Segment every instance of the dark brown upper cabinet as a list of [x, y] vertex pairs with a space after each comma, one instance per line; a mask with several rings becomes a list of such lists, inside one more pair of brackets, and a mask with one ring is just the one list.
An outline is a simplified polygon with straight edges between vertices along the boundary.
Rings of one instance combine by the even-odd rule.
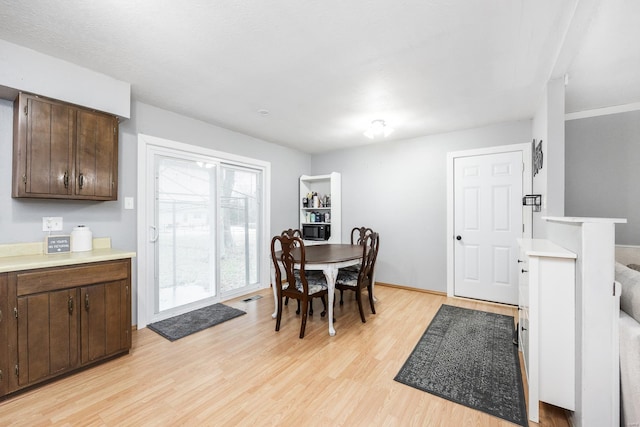
[[16, 198], [42, 198], [103, 200], [117, 200], [118, 154], [118, 120], [116, 116], [90, 110], [82, 107], [29, 94], [21, 93], [14, 102], [13, 184], [12, 189], [12, 196]]

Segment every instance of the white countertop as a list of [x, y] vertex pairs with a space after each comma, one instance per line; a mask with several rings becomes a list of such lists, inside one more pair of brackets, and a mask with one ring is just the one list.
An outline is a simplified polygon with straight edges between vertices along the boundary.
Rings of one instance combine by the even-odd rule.
[[543, 216], [542, 219], [544, 220], [557, 222], [586, 223], [627, 223], [627, 219], [623, 218], [611, 218], [589, 217], [559, 217]]
[[527, 256], [532, 256], [562, 258], [569, 258], [576, 259], [578, 255], [546, 239], [518, 239], [518, 243]]
[[106, 238], [94, 239], [94, 249], [90, 251], [55, 254], [44, 254], [42, 250], [42, 242], [8, 245], [0, 245], [0, 273], [15, 271], [28, 270], [49, 267], [56, 267], [122, 259], [127, 258], [132, 258], [136, 256], [136, 252], [118, 250], [110, 247], [110, 239]]

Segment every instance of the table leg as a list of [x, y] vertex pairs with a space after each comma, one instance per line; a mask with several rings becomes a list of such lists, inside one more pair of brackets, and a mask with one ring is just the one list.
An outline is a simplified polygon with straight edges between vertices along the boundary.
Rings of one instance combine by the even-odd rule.
[[335, 336], [336, 332], [334, 328], [333, 322], [334, 316], [334, 305], [335, 283], [338, 269], [333, 267], [328, 267], [322, 272], [324, 272], [328, 287], [328, 300], [329, 334], [331, 336]]

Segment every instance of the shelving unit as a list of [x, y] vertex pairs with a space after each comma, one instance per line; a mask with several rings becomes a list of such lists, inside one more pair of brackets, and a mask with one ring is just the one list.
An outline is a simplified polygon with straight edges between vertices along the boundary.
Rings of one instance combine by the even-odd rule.
[[[336, 171], [326, 175], [302, 175], [299, 180], [299, 228], [302, 230], [304, 224], [322, 224], [331, 226], [331, 235], [328, 241], [305, 241], [305, 244], [332, 243], [342, 243], [341, 235], [342, 231], [341, 227], [341, 175]], [[311, 200], [309, 207], [303, 207], [303, 200], [310, 193], [317, 193], [321, 201], [326, 194], [330, 199], [330, 206], [323, 206], [313, 207]], [[308, 216], [312, 213], [329, 214], [329, 221], [315, 221], [311, 222]]]

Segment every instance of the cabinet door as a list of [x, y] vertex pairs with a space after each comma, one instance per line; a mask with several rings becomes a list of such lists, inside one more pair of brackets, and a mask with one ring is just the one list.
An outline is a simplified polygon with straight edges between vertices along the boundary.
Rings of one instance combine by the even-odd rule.
[[94, 285], [81, 288], [81, 298], [83, 302], [83, 308], [81, 318], [81, 363], [85, 364], [130, 349], [130, 334], [131, 324], [129, 314], [130, 301], [129, 286], [127, 279], [107, 283]]
[[75, 189], [78, 196], [95, 200], [115, 200], [117, 193], [117, 120], [112, 116], [78, 109], [77, 116], [76, 176]]
[[73, 109], [66, 105], [47, 101], [31, 96], [20, 97], [20, 106], [15, 113], [20, 123], [16, 131], [14, 146], [15, 153], [14, 178], [14, 196], [38, 197], [71, 195], [72, 191], [70, 180], [73, 174], [72, 165], [75, 113]]
[[19, 387], [25, 386], [71, 369], [77, 366], [78, 358], [77, 303], [77, 290], [70, 289], [17, 297], [18, 341], [18, 367], [16, 371]]

